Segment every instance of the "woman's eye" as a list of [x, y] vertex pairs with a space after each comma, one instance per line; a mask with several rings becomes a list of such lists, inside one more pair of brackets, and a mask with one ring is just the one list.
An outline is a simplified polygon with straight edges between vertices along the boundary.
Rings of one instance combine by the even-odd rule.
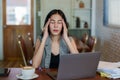
[[62, 24], [62, 21], [58, 21], [58, 24]]
[[52, 24], [56, 23], [54, 21], [50, 21], [51, 25]]

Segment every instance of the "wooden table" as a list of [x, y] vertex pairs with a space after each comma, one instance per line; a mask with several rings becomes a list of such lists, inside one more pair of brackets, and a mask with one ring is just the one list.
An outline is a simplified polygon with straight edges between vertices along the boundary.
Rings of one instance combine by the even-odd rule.
[[[10, 68], [11, 70], [9, 76], [5, 77], [0, 77], [0, 80], [20, 80], [18, 79], [17, 79], [16, 75], [20, 73], [21, 71], [21, 69], [19, 68]], [[46, 69], [43, 69], [42, 71], [38, 70], [36, 70], [36, 73], [40, 76], [32, 80], [53, 80], [45, 73]], [[97, 74], [96, 77], [92, 78], [80, 79], [81, 80], [111, 80], [113, 79], [109, 79], [101, 77]], [[56, 69], [54, 69], [48, 69], [46, 70], [52, 71]], [[116, 79], [116, 80], [120, 80], [120, 79]]]

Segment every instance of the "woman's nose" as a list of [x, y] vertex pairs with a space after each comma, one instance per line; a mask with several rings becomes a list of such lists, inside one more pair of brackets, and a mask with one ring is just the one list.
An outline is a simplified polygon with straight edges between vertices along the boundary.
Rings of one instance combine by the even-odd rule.
[[54, 27], [58, 27], [58, 23], [57, 25], [56, 21]]

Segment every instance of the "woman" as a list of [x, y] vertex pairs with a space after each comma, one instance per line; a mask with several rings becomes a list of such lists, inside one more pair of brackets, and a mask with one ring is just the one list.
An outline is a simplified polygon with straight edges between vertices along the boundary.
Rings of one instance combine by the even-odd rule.
[[68, 34], [68, 26], [66, 18], [64, 14], [61, 10], [53, 9], [55, 10], [50, 11], [47, 16], [45, 20], [43, 31], [43, 32], [42, 36], [38, 39], [37, 40], [36, 42], [35, 53], [33, 57], [33, 67], [38, 68], [40, 64], [42, 66], [40, 67], [49, 68], [57, 68], [59, 64], [59, 56], [62, 55], [70, 53], [73, 54], [78, 53], [74, 40], [73, 41], [72, 37], [69, 37]]

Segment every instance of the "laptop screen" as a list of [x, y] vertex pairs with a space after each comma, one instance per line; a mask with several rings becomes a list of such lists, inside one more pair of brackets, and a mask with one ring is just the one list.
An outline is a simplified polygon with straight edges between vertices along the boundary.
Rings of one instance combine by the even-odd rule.
[[[99, 62], [100, 57], [100, 53], [98, 52], [87, 52], [87, 53], [71, 54], [61, 55], [60, 57], [60, 61], [57, 75], [57, 80], [65, 80], [76, 79], [83, 78], [94, 77], [96, 74], [97, 67]], [[51, 77], [54, 77], [54, 79], [56, 79], [55, 76], [55, 73], [54, 76]], [[49, 71], [50, 75], [51, 76], [51, 74]]]

